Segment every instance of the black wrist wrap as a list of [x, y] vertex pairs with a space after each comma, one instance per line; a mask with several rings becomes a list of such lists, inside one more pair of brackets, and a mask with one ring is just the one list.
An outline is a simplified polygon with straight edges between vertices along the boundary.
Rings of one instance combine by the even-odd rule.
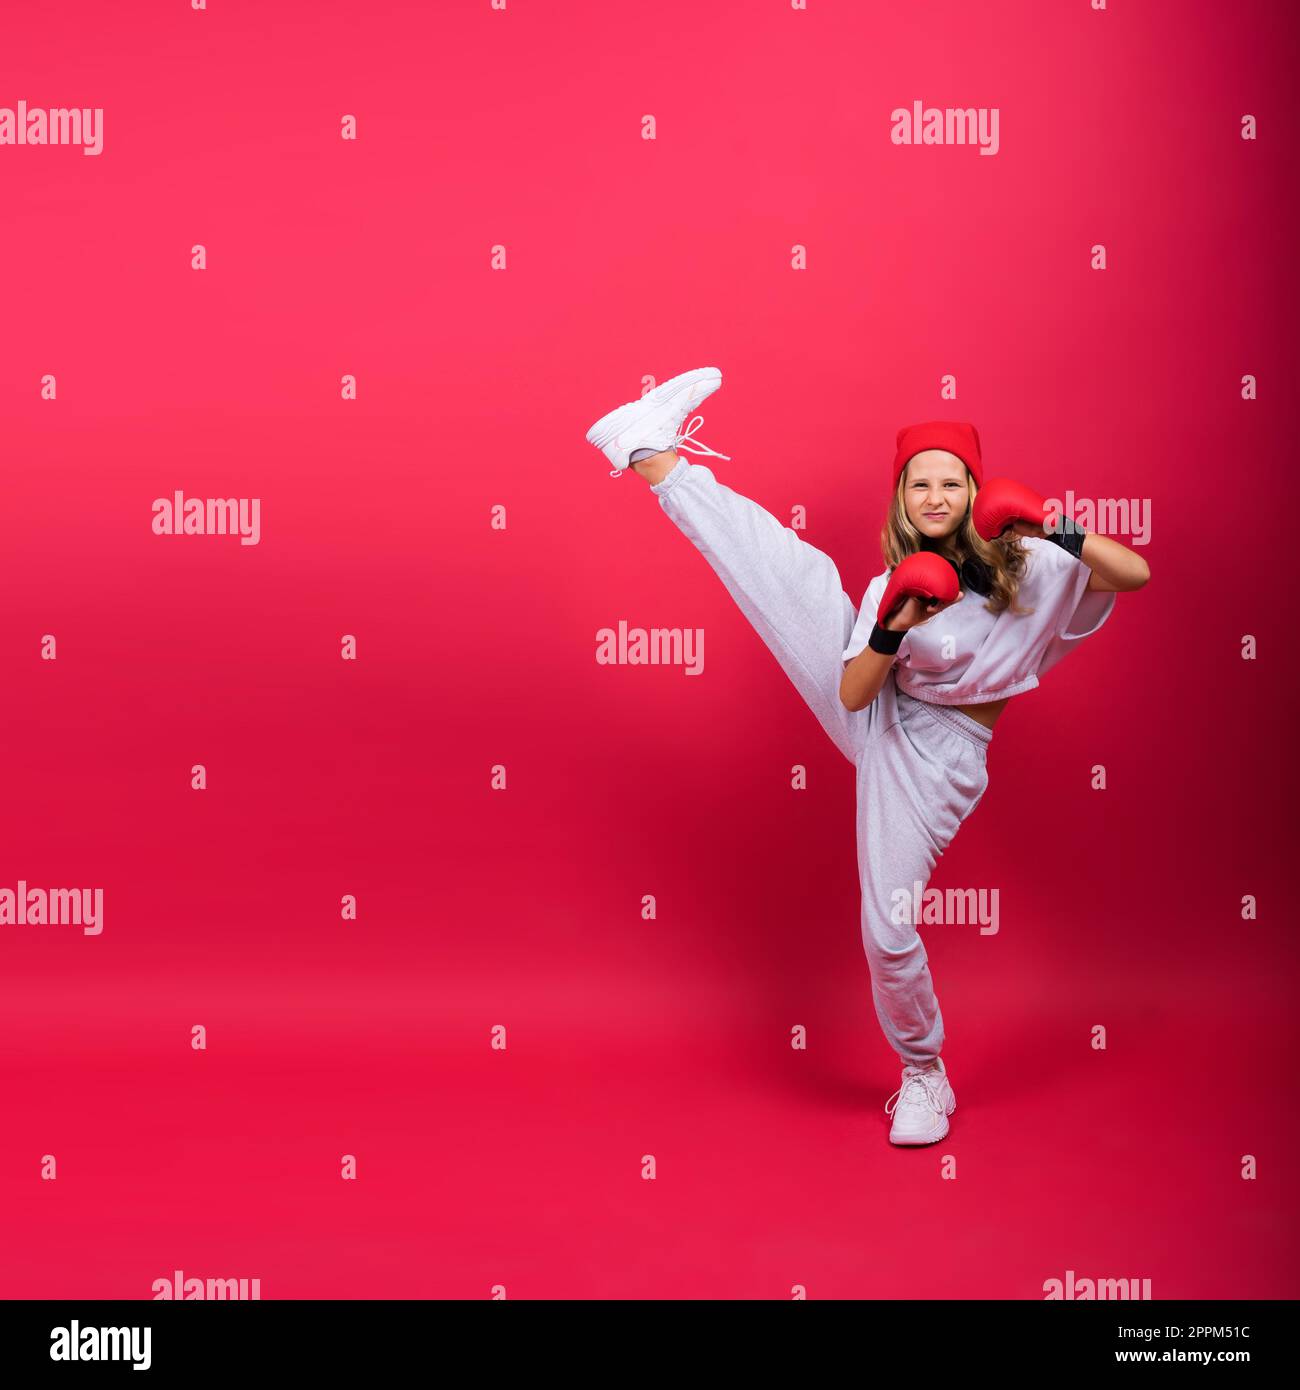
[[1051, 531], [1045, 530], [1045, 539], [1057, 545], [1075, 558], [1080, 560], [1084, 538], [1087, 533], [1076, 521], [1066, 516], [1060, 516], [1057, 521], [1057, 530]]
[[881, 654], [896, 654], [906, 633], [901, 631], [892, 631], [885, 629], [877, 622], [873, 627], [867, 645], [872, 650]]

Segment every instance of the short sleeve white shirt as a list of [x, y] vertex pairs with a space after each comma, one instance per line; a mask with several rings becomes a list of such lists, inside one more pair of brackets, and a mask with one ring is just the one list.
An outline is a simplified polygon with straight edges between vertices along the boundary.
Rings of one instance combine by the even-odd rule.
[[[963, 599], [906, 633], [894, 662], [898, 688], [919, 700], [946, 705], [987, 703], [1036, 688], [1040, 677], [1107, 620], [1115, 605], [1116, 593], [1087, 590], [1091, 569], [1050, 541], [1032, 537], [1021, 540], [1028, 558], [1019, 588], [1017, 604], [1033, 612], [991, 614], [986, 609], [987, 598], [966, 587]], [[866, 648], [890, 574], [887, 570], [870, 581], [843, 659], [847, 662]]]

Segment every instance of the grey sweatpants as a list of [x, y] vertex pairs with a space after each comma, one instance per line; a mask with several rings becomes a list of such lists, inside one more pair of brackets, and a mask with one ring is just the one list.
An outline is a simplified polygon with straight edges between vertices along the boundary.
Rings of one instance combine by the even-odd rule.
[[843, 588], [835, 563], [750, 499], [719, 482], [710, 468], [683, 457], [653, 490], [666, 514], [703, 554], [841, 752], [856, 768], [857, 832], [862, 937], [869, 963], [876, 1014], [887, 1039], [904, 1063], [926, 1064], [939, 1055], [944, 1039], [943, 1019], [912, 910], [938, 859], [987, 789], [986, 752], [992, 732], [956, 709], [923, 703], [898, 690], [892, 672], [871, 706], [851, 712], [839, 700], [844, 651], [857, 620], [857, 609]]

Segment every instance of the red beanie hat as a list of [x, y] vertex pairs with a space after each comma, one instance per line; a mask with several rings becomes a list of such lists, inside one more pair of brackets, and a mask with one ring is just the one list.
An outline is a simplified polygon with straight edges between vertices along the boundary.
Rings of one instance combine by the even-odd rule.
[[941, 449], [953, 453], [965, 463], [977, 485], [982, 485], [982, 459], [978, 432], [972, 424], [952, 421], [932, 421], [903, 427], [898, 433], [896, 454], [893, 469], [893, 482], [895, 489], [908, 462], [914, 455], [929, 449]]

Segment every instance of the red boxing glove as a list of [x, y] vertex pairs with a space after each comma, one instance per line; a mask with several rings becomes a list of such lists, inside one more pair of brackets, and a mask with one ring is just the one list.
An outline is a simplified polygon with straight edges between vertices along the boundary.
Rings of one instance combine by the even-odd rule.
[[923, 551], [908, 556], [896, 567], [884, 592], [876, 614], [876, 622], [881, 627], [907, 597], [913, 596], [925, 602], [936, 600], [946, 603], [955, 601], [960, 590], [957, 573], [951, 563], [933, 552]]
[[1027, 486], [1007, 478], [991, 479], [979, 489], [972, 508], [972, 520], [977, 533], [986, 541], [993, 541], [1016, 520], [1045, 527], [1053, 513], [1048, 510], [1043, 499]]

